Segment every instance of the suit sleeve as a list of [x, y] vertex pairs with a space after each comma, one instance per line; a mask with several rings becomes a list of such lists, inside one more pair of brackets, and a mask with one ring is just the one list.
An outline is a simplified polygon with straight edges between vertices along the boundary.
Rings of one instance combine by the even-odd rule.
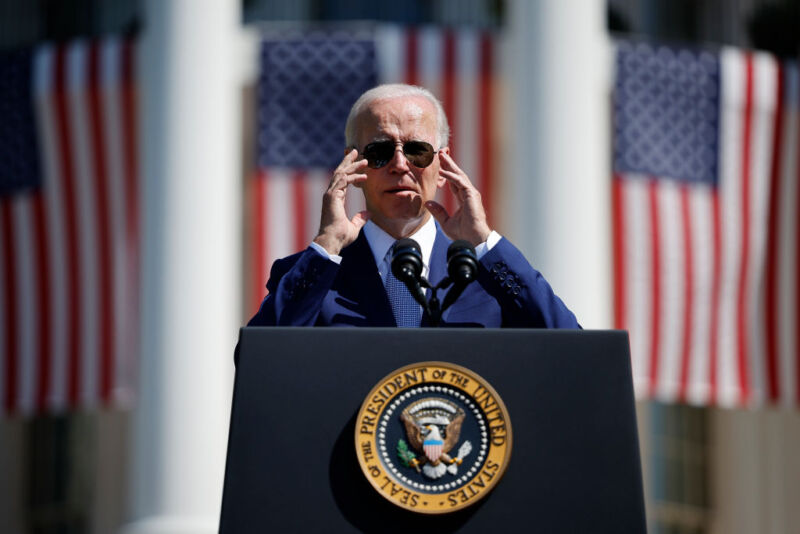
[[532, 267], [521, 252], [506, 239], [502, 239], [480, 259], [478, 281], [490, 295], [494, 297], [500, 305], [503, 316], [503, 326], [514, 327], [557, 328], [581, 328], [574, 315], [554, 292], [542, 275]]
[[255, 316], [248, 322], [248, 326], [313, 326], [319, 315], [325, 296], [332, 286], [339, 269], [339, 265], [316, 252], [310, 247], [302, 252], [277, 261], [273, 264], [267, 284], [268, 293]]

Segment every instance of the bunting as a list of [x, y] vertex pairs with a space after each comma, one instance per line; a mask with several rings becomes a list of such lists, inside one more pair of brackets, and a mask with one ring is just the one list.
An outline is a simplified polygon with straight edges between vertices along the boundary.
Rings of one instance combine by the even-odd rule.
[[132, 395], [134, 360], [138, 334], [139, 192], [136, 142], [135, 45], [131, 42], [113, 38], [100, 41], [77, 41], [62, 45], [48, 45], [0, 56], [0, 224], [0, 395], [6, 415], [64, 411], [71, 408], [128, 404]]
[[748, 406], [765, 404], [800, 405], [800, 346], [798, 342], [800, 219], [798, 140], [800, 97], [797, 62], [780, 62], [771, 55], [727, 48], [712, 52], [620, 42], [616, 58], [613, 204], [615, 304], [615, 326], [629, 330], [636, 390], [639, 397], [727, 406]]

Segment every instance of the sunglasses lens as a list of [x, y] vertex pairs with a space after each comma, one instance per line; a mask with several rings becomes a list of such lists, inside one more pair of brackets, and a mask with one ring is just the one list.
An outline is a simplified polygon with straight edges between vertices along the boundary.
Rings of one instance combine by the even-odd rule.
[[[392, 141], [379, 141], [381, 142], [370, 143], [364, 148], [363, 155], [367, 161], [370, 168], [377, 169], [386, 165], [393, 159], [396, 148], [396, 144]], [[419, 168], [424, 168], [428, 166], [432, 163], [435, 153], [432, 146], [429, 143], [421, 141], [409, 141], [403, 145], [403, 152], [405, 156], [411, 164]]]
[[411, 164], [417, 167], [422, 168], [429, 166], [433, 162], [434, 152], [433, 147], [428, 143], [420, 141], [411, 141], [404, 144], [403, 149], [404, 154]]
[[367, 161], [370, 168], [376, 169], [385, 166], [393, 157], [395, 148], [394, 143], [390, 141], [380, 141], [382, 142], [371, 143], [366, 146], [363, 152], [363, 155]]

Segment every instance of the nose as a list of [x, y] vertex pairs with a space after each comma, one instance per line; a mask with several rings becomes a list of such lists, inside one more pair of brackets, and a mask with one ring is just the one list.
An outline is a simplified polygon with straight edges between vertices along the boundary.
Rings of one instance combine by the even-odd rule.
[[402, 145], [398, 144], [395, 148], [394, 154], [392, 158], [387, 165], [388, 165], [390, 171], [404, 173], [410, 171], [410, 164], [404, 154]]

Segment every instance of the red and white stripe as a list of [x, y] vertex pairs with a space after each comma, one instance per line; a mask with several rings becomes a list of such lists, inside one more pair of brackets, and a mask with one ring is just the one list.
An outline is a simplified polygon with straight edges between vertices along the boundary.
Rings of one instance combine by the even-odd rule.
[[800, 328], [800, 230], [800, 72], [797, 63], [780, 65], [778, 76], [780, 82], [776, 102], [778, 113], [774, 125], [774, 142], [770, 174], [770, 202], [765, 281], [765, 303], [764, 326], [766, 339], [765, 352], [766, 397], [770, 402], [788, 405], [800, 405], [800, 340], [797, 335]]
[[425, 442], [423, 444], [423, 451], [425, 452], [426, 456], [431, 462], [435, 462], [440, 459], [443, 453], [443, 441], [437, 441], [433, 443]]
[[[332, 171], [325, 169], [297, 169], [272, 167], [260, 170], [257, 177], [251, 181], [250, 196], [253, 216], [251, 229], [252, 251], [252, 286], [250, 307], [256, 311], [266, 293], [265, 286], [271, 265], [274, 260], [305, 249], [319, 230], [322, 197], [329, 183]], [[351, 215], [363, 209], [363, 197], [348, 196], [346, 203]]]
[[23, 414], [123, 403], [131, 398], [138, 319], [138, 270], [139, 232], [137, 195], [134, 72], [134, 48], [131, 43], [110, 39], [96, 42], [80, 41], [61, 46], [41, 46], [34, 55], [33, 90], [43, 176], [42, 188], [0, 200], [0, 241], [3, 252], [0, 273], [4, 304], [0, 321], [0, 385], [4, 413]]
[[767, 402], [799, 405], [798, 390], [798, 286], [800, 241], [798, 143], [800, 95], [797, 63], [779, 64], [771, 55], [724, 49], [721, 54], [720, 155], [718, 188], [651, 177], [627, 175], [616, 176], [613, 184], [616, 327], [629, 329], [636, 395], [671, 401], [738, 406]]
[[[385, 25], [375, 31], [378, 83], [407, 83], [425, 86], [442, 100], [451, 126], [450, 146], [455, 160], [482, 192], [484, 204], [491, 220], [495, 185], [493, 168], [497, 151], [494, 137], [496, 114], [495, 107], [495, 69], [498, 48], [494, 34], [472, 30], [444, 30], [433, 27], [414, 29]], [[249, 185], [251, 222], [248, 226], [251, 255], [248, 298], [250, 313], [254, 313], [263, 299], [270, 266], [274, 260], [304, 249], [308, 245], [318, 229], [322, 195], [330, 179], [331, 169], [299, 169], [261, 168]], [[347, 209], [350, 216], [364, 209], [363, 195], [356, 188], [348, 188]], [[442, 196], [442, 201], [449, 210], [455, 209], [453, 199], [449, 193]]]

